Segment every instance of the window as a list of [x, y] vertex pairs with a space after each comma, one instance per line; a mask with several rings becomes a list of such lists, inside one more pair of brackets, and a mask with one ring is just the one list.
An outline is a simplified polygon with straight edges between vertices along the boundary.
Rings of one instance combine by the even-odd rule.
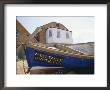
[[52, 37], [52, 32], [53, 31], [49, 30], [49, 37]]
[[69, 36], [69, 33], [66, 32], [66, 37], [68, 40]]
[[60, 38], [60, 31], [57, 31], [57, 38]]
[[19, 33], [20, 32], [16, 31], [16, 37], [20, 36], [19, 35]]
[[16, 49], [17, 48], [21, 45], [16, 45]]

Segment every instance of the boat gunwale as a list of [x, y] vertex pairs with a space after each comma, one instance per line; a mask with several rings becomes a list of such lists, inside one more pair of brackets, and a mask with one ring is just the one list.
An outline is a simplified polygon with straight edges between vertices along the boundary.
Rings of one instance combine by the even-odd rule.
[[67, 54], [67, 51], [66, 53], [64, 52], [60, 52], [64, 50], [58, 51], [56, 51], [52, 49], [42, 48], [42, 46], [38, 47], [36, 44], [36, 46], [32, 45], [25, 45], [25, 49], [27, 47], [40, 50], [52, 53], [63, 55], [67, 56], [80, 58], [85, 59], [94, 59], [94, 55], [90, 55], [86, 54], [81, 55], [80, 51], [78, 54], [70, 53], [69, 54], [69, 50]]

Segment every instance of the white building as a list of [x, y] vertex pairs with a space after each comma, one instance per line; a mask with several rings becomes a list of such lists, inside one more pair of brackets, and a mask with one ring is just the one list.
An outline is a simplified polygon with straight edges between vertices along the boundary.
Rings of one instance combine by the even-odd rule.
[[62, 24], [54, 22], [50, 22], [50, 23], [44, 25], [37, 28], [30, 36], [31, 39], [32, 37], [33, 42], [42, 43], [46, 44], [51, 43], [67, 44], [73, 44], [72, 31], [70, 31]]
[[58, 43], [71, 44], [73, 43], [72, 32], [67, 30], [62, 29], [64, 30], [56, 28], [48, 28], [46, 31], [46, 43]]

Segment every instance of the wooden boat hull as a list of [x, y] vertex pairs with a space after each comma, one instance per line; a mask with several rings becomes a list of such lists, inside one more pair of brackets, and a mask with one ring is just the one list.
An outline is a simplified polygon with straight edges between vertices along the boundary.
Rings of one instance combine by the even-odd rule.
[[57, 54], [52, 52], [47, 52], [49, 51], [35, 49], [30, 47], [26, 47], [25, 49], [26, 57], [28, 63], [28, 67], [31, 67], [29, 68], [37, 66], [53, 67], [55, 67], [72, 68], [70, 69], [74, 68], [94, 68], [94, 58], [83, 58], [70, 56]]

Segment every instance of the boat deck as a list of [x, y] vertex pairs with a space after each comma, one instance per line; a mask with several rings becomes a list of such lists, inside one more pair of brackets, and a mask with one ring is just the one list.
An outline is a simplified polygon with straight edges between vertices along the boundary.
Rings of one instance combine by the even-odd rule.
[[51, 46], [39, 43], [36, 44], [32, 43], [27, 45], [25, 46], [27, 47], [34, 48], [35, 49], [44, 51], [57, 54], [62, 55], [74, 57], [85, 58], [87, 59], [94, 58], [94, 55], [92, 54], [86, 54], [81, 52], [77, 50], [74, 50], [70, 48], [63, 45], [57, 45], [59, 44]]

